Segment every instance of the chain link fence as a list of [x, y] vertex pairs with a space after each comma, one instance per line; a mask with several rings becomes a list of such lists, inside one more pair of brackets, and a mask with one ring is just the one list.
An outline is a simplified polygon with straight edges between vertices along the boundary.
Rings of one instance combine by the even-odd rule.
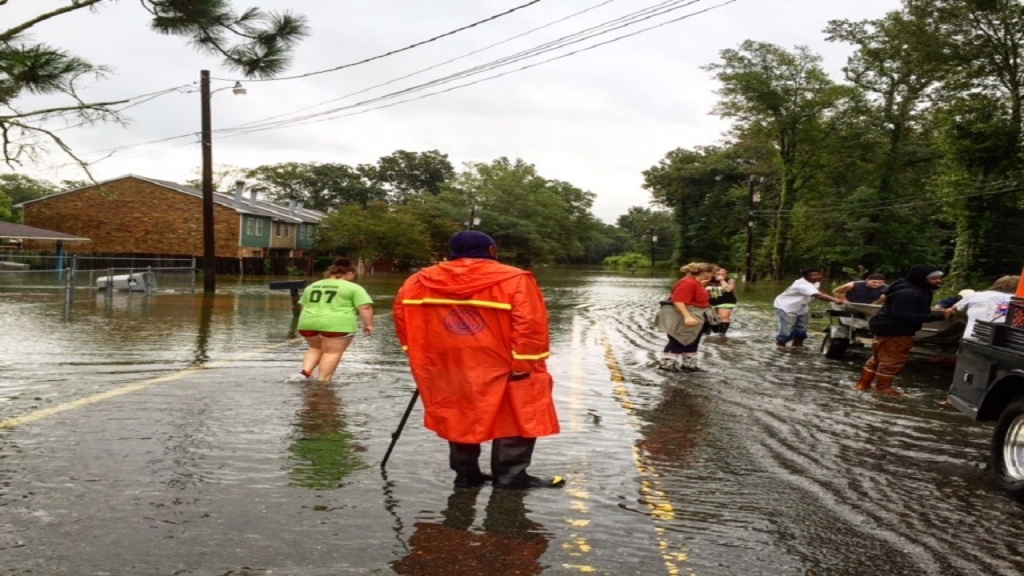
[[117, 291], [153, 293], [157, 290], [164, 292], [195, 292], [197, 271], [195, 258], [81, 256], [77, 255], [64, 256], [47, 253], [20, 252], [16, 253], [0, 253], [0, 292], [7, 291], [21, 292], [26, 291], [64, 293], [68, 301], [74, 300], [77, 292], [84, 291], [101, 291], [109, 295]]

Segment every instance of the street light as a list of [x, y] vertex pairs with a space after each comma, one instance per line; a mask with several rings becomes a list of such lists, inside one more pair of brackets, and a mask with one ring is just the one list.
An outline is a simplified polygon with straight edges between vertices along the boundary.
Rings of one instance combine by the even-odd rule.
[[657, 236], [655, 233], [655, 229], [651, 228], [650, 232], [651, 238], [651, 263], [652, 273], [655, 266], [655, 249], [657, 240]]
[[[203, 228], [203, 249], [204, 293], [214, 293], [216, 289], [214, 212], [213, 193], [212, 160], [212, 137], [210, 100], [213, 93], [228, 88], [222, 88], [211, 92], [209, 71], [201, 70], [200, 88], [201, 98], [201, 120], [202, 172]], [[248, 92], [237, 80], [231, 90], [236, 95], [243, 95]]]

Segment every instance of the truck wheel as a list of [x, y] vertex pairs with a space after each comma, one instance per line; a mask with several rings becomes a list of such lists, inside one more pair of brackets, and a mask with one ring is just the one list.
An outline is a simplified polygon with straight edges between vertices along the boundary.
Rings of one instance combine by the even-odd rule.
[[821, 345], [821, 352], [826, 358], [838, 360], [843, 359], [850, 343], [848, 339], [837, 339], [832, 337], [831, 332], [826, 332]]
[[1003, 489], [1011, 492], [1024, 494], [1024, 397], [1012, 401], [1002, 412], [995, 428], [992, 444], [992, 469], [998, 482]]

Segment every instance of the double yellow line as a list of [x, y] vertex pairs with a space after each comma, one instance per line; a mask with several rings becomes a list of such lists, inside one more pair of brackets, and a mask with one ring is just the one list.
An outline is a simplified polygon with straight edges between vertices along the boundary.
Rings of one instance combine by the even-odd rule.
[[[659, 471], [644, 463], [639, 447], [634, 443], [633, 450], [633, 464], [640, 476], [640, 491], [654, 521], [654, 526], [660, 555], [670, 576], [681, 576], [684, 565], [689, 559], [689, 553], [683, 545], [671, 543], [667, 538], [667, 530], [659, 523], [676, 519], [676, 512], [671, 502], [660, 488]], [[634, 406], [621, 369], [616, 359], [610, 342], [599, 319], [593, 318], [600, 342], [604, 350], [605, 365], [609, 370], [613, 384], [613, 396], [638, 428], [639, 424], [636, 419]], [[686, 566], [688, 576], [693, 576], [694, 572]]]

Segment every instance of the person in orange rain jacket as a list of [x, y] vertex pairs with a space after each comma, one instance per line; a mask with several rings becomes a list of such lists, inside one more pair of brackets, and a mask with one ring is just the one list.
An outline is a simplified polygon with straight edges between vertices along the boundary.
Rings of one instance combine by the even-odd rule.
[[[543, 360], [549, 356], [548, 316], [542, 293], [530, 272], [496, 262], [497, 250], [493, 238], [479, 231], [468, 230], [455, 234], [449, 241], [450, 260], [421, 270], [406, 280], [394, 300], [394, 320], [400, 343], [408, 354], [411, 370], [425, 408], [425, 426], [449, 442], [450, 467], [456, 472], [456, 487], [474, 487], [491, 480], [496, 488], [558, 487], [565, 482], [561, 477], [540, 478], [527, 474], [537, 438], [560, 432], [552, 396], [553, 381]], [[492, 440], [490, 476], [479, 469], [480, 443]]]

